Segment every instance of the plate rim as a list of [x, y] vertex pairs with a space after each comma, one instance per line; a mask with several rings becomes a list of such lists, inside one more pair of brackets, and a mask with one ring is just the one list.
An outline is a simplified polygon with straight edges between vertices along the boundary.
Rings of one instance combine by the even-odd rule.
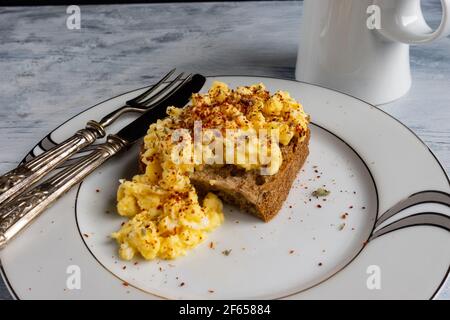
[[[213, 75], [203, 75], [207, 78], [230, 77], [238, 77], [261, 78], [294, 82], [308, 85], [332, 91], [349, 97], [355, 99], [380, 112], [392, 119], [400, 125], [405, 128], [425, 147], [439, 166], [445, 177], [450, 188], [450, 178], [441, 162], [431, 149], [414, 131], [398, 119], [392, 115], [378, 107], [362, 99], [347, 93], [324, 86], [294, 79], [259, 75], [233, 74], [215, 74]], [[51, 134], [58, 129], [63, 126], [68, 122], [91, 109], [109, 101], [130, 93], [147, 88], [154, 84], [141, 87], [126, 91], [112, 97], [103, 100], [95, 104], [84, 109], [66, 120], [51, 130], [41, 139], [37, 142], [23, 158], [19, 163], [24, 163], [29, 155], [34, 155], [34, 149], [39, 146], [40, 148], [42, 142], [46, 139], [52, 141]], [[347, 145], [360, 158], [370, 175], [376, 192], [377, 204], [377, 212], [379, 207], [378, 189], [371, 171], [367, 165], [357, 152], [344, 140], [329, 130], [317, 124], [315, 125], [336, 137]], [[1, 259], [0, 260], [0, 274], [6, 287], [14, 300], [21, 300], [15, 291], [5, 272]], [[450, 264], [443, 278], [433, 294], [428, 300], [434, 300], [446, 281], [450, 275]], [[332, 276], [338, 273], [346, 267], [364, 250], [363, 246], [356, 255], [343, 267], [339, 271], [335, 272]], [[306, 289], [301, 291], [307, 290], [325, 281], [331, 277], [329, 277], [316, 284]], [[80, 183], [77, 189], [77, 197], [80, 188], [82, 183]], [[375, 227], [375, 222], [371, 232], [372, 233]], [[80, 231], [77, 223], [77, 228], [80, 233]], [[83, 243], [86, 244], [83, 239]], [[100, 263], [102, 267], [104, 266]]]

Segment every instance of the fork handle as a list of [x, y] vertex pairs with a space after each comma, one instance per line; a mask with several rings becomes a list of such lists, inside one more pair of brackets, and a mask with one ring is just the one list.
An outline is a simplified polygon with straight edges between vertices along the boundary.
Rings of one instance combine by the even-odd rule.
[[47, 181], [39, 185], [19, 196], [0, 208], [0, 249], [4, 246], [15, 236], [59, 198], [85, 177], [107, 160], [128, 145], [125, 141], [114, 135], [109, 135], [106, 143], [99, 145], [98, 148], [86, 157], [57, 174]]
[[5, 203], [36, 182], [58, 165], [83, 148], [91, 144], [97, 139], [105, 136], [105, 131], [102, 125], [94, 121], [89, 121], [84, 129], [78, 131], [71, 137], [47, 151], [39, 155], [30, 161], [21, 165], [0, 177], [0, 205]]

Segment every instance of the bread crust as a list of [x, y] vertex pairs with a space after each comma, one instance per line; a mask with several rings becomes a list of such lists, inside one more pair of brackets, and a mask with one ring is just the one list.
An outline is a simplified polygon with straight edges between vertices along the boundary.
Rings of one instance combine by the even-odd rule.
[[[223, 201], [233, 204], [267, 222], [274, 218], [281, 208], [288, 195], [292, 185], [299, 171], [304, 164], [309, 153], [309, 148], [310, 130], [302, 141], [295, 136], [287, 146], [281, 146], [281, 150], [283, 158], [283, 162], [277, 174], [269, 176], [262, 176], [256, 171], [246, 171], [233, 165], [228, 165], [221, 167], [206, 166], [203, 170], [196, 171], [190, 175], [190, 179], [200, 196], [210, 192], [217, 194]], [[145, 164], [141, 161], [143, 146], [139, 157], [139, 168], [141, 172], [145, 172]]]

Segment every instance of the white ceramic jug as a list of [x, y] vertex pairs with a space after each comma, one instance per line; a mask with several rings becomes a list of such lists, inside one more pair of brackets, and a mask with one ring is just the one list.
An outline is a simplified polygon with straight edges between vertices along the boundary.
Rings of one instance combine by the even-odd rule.
[[441, 0], [443, 15], [440, 25], [434, 32], [427, 24], [422, 14], [420, 0], [305, 0], [303, 17], [301, 38], [296, 67], [296, 80], [317, 84], [347, 93], [373, 104], [383, 104], [399, 98], [407, 92], [411, 85], [411, 79], [409, 59], [409, 45], [426, 43], [450, 34], [450, 0]]

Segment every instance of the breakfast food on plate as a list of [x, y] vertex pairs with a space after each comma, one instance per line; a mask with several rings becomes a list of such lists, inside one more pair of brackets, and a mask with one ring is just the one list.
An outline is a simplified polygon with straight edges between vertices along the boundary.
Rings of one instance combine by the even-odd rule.
[[258, 217], [266, 222], [270, 221], [278, 212], [281, 208], [289, 192], [298, 172], [304, 163], [308, 153], [309, 132], [307, 132], [303, 140], [295, 136], [287, 146], [281, 146], [281, 150], [283, 162], [276, 174], [272, 175], [261, 175], [255, 171], [236, 170], [232, 167], [221, 168], [213, 167], [209, 167], [201, 171], [195, 171], [191, 177], [191, 181], [199, 193], [213, 192], [226, 202], [234, 204], [248, 212]]
[[171, 259], [181, 256], [204, 240], [209, 232], [218, 227], [224, 220], [221, 200], [234, 204], [265, 221], [272, 219], [281, 207], [299, 170], [307, 157], [310, 132], [308, 128], [309, 116], [303, 111], [303, 107], [286, 92], [278, 91], [271, 96], [262, 84], [239, 87], [232, 91], [225, 83], [215, 82], [206, 94], [193, 94], [189, 105], [183, 108], [168, 107], [167, 111], [168, 117], [151, 125], [145, 138], [140, 155], [141, 174], [134, 176], [131, 181], [121, 181], [117, 194], [118, 202], [117, 207], [119, 214], [130, 219], [112, 236], [118, 241], [120, 257], [128, 261], [138, 253], [146, 259], [162, 258]]

